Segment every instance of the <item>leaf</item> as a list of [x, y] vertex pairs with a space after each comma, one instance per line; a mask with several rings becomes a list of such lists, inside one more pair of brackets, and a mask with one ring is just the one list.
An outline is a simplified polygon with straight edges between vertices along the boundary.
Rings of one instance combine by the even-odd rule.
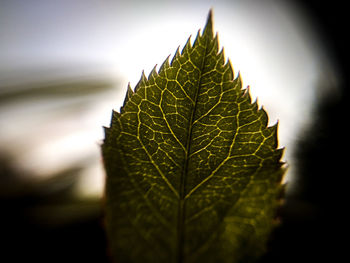
[[179, 49], [170, 63], [167, 58], [157, 73], [155, 67], [147, 79], [143, 73], [134, 91], [129, 86], [121, 113], [113, 112], [111, 127], [104, 130], [106, 134], [102, 150], [107, 175], [106, 190], [106, 221], [112, 256], [118, 262], [249, 262], [263, 253], [268, 236], [274, 224], [273, 220], [281, 188], [281, 180], [284, 170], [280, 161], [282, 150], [277, 148], [277, 125], [267, 128], [268, 118], [266, 112], [251, 101], [248, 90], [242, 90], [240, 75], [235, 79], [229, 60], [225, 63], [223, 51], [218, 52], [218, 38], [212, 33], [212, 16], [210, 11], [203, 34], [199, 32], [192, 46], [189, 38], [180, 55]]

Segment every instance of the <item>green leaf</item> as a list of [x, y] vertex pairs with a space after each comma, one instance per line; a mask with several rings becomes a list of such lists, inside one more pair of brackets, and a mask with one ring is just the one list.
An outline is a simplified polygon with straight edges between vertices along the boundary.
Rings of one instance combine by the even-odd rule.
[[129, 85], [122, 112], [113, 112], [111, 127], [104, 130], [106, 134], [102, 150], [107, 175], [106, 190], [106, 222], [112, 257], [118, 262], [250, 262], [264, 252], [266, 242], [273, 226], [275, 213], [281, 189], [281, 180], [284, 172], [281, 161], [282, 150], [277, 148], [277, 125], [267, 128], [268, 118], [266, 112], [251, 101], [248, 90], [242, 90], [240, 77], [235, 78], [229, 61], [225, 62], [223, 51], [218, 52], [218, 38], [213, 36], [212, 25], [212, 16], [210, 11], [203, 34], [199, 32], [192, 46], [189, 38], [180, 55], [178, 49], [170, 64], [167, 58], [157, 73], [155, 67], [147, 79], [144, 74], [133, 92]]

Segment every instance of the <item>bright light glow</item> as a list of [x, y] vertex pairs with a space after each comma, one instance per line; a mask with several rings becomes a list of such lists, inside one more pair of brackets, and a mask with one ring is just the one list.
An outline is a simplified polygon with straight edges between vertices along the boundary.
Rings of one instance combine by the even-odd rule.
[[[10, 25], [0, 29], [3, 48], [0, 52], [0, 73], [15, 67], [68, 64], [72, 62], [79, 64], [94, 65], [99, 73], [101, 64], [120, 79], [119, 92], [111, 97], [96, 100], [93, 108], [80, 115], [66, 116], [67, 127], [54, 120], [46, 124], [46, 129], [38, 129], [44, 122], [34, 114], [12, 114], [17, 116], [17, 122], [6, 126], [7, 134], [3, 133], [1, 142], [13, 141], [18, 143], [19, 161], [23, 166], [34, 170], [39, 175], [47, 174], [72, 164], [85, 155], [93, 156], [96, 160], [86, 169], [87, 179], [81, 183], [80, 194], [102, 192], [103, 172], [98, 144], [103, 138], [102, 125], [108, 126], [111, 108], [118, 110], [123, 102], [128, 81], [134, 88], [140, 77], [143, 69], [147, 75], [157, 63], [158, 69], [168, 55], [173, 55], [179, 44], [184, 45], [190, 34], [193, 42], [197, 34], [198, 29], [203, 27], [209, 9], [214, 8], [214, 30], [219, 32], [220, 45], [225, 46], [225, 54], [231, 61], [236, 73], [240, 71], [245, 86], [249, 85], [253, 101], [257, 97], [269, 114], [271, 125], [279, 119], [279, 132], [280, 146], [287, 148], [285, 159], [293, 166], [293, 150], [300, 132], [309, 121], [318, 77], [322, 74], [320, 48], [315, 49], [309, 33], [304, 31], [301, 16], [297, 14], [298, 10], [282, 1], [191, 1], [109, 1], [88, 0], [84, 1], [41, 1], [40, 8], [30, 4], [15, 6], [8, 2], [9, 10], [6, 15], [0, 15], [0, 24]], [[32, 108], [38, 107], [45, 112], [45, 106], [32, 104]], [[18, 132], [23, 129], [30, 131], [20, 137]], [[28, 105], [23, 103], [23, 110], [30, 112]], [[19, 142], [27, 143], [27, 147], [23, 148]], [[292, 175], [294, 169], [290, 169], [288, 174]], [[51, 135], [40, 138], [41, 134]], [[47, 133], [48, 128], [53, 133]]]

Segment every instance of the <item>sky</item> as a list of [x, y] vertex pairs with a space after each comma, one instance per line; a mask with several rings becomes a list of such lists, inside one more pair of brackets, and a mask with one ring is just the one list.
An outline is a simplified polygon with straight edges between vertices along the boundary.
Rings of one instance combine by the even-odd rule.
[[[155, 1], [67, 0], [58, 1], [48, 0], [5, 0], [0, 2], [0, 95], [18, 89], [25, 89], [26, 84], [62, 82], [69, 80], [101, 79], [111, 82], [114, 88], [98, 96], [85, 96], [55, 101], [31, 100], [21, 100], [0, 104], [0, 148], [13, 154], [15, 161], [25, 169], [32, 170], [39, 176], [46, 176], [56, 170], [73, 164], [81, 159], [93, 160], [85, 172], [90, 176], [84, 176], [79, 187], [82, 194], [101, 194], [104, 174], [100, 158], [99, 145], [103, 139], [102, 126], [108, 126], [112, 108], [119, 110], [124, 98], [128, 82], [135, 87], [144, 69], [146, 76], [155, 65], [161, 65], [165, 58], [173, 55], [178, 46], [183, 47], [189, 36], [194, 40], [198, 30], [203, 28], [209, 9], [212, 8], [214, 16], [214, 30], [218, 32], [220, 47], [224, 46], [225, 56], [230, 59], [236, 74], [240, 71], [244, 86], [249, 85], [253, 101], [257, 98], [259, 103], [269, 113], [271, 125], [279, 120], [279, 135], [280, 147], [286, 147], [284, 159], [289, 165], [288, 180], [293, 181], [294, 147], [313, 116], [313, 105], [319, 97], [330, 92], [321, 88], [320, 82], [337, 80], [336, 69], [322, 38], [312, 20], [304, 10], [290, 1], [275, 0], [189, 1]], [[57, 114], [68, 106], [88, 101], [88, 105], [71, 114]]]

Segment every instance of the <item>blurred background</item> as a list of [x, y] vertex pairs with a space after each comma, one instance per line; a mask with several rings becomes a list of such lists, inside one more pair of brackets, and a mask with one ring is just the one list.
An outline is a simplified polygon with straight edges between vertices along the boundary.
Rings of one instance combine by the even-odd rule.
[[347, 82], [345, 53], [348, 41], [344, 36], [346, 6], [337, 0], [328, 5], [314, 1], [261, 0], [143, 1], [91, 0], [0, 0], [0, 200], [1, 206], [0, 235], [4, 245], [0, 254], [0, 262], [19, 262], [25, 259], [40, 262], [109, 262], [103, 226], [103, 200], [104, 174], [100, 152], [103, 135], [102, 126], [109, 126], [112, 108], [118, 110], [123, 102], [128, 82], [134, 87], [144, 69], [147, 76], [155, 64], [160, 65], [168, 55], [173, 55], [178, 45], [183, 46], [191, 34], [193, 42], [199, 28], [204, 26], [209, 9], [214, 8], [214, 30], [219, 32], [219, 40], [236, 73], [240, 72], [245, 86], [249, 85], [253, 100], [257, 98], [259, 103], [268, 112], [271, 124], [279, 121], [279, 145], [286, 148], [284, 159], [290, 166], [285, 180], [288, 186], [285, 204], [278, 214], [283, 223], [272, 236], [268, 252], [261, 262], [289, 262], [322, 259], [327, 256], [331, 259], [341, 251], [341, 245], [335, 241], [343, 226], [336, 216], [342, 211], [344, 196], [340, 168], [345, 161], [345, 155], [341, 153], [341, 138], [346, 135], [342, 125]]

